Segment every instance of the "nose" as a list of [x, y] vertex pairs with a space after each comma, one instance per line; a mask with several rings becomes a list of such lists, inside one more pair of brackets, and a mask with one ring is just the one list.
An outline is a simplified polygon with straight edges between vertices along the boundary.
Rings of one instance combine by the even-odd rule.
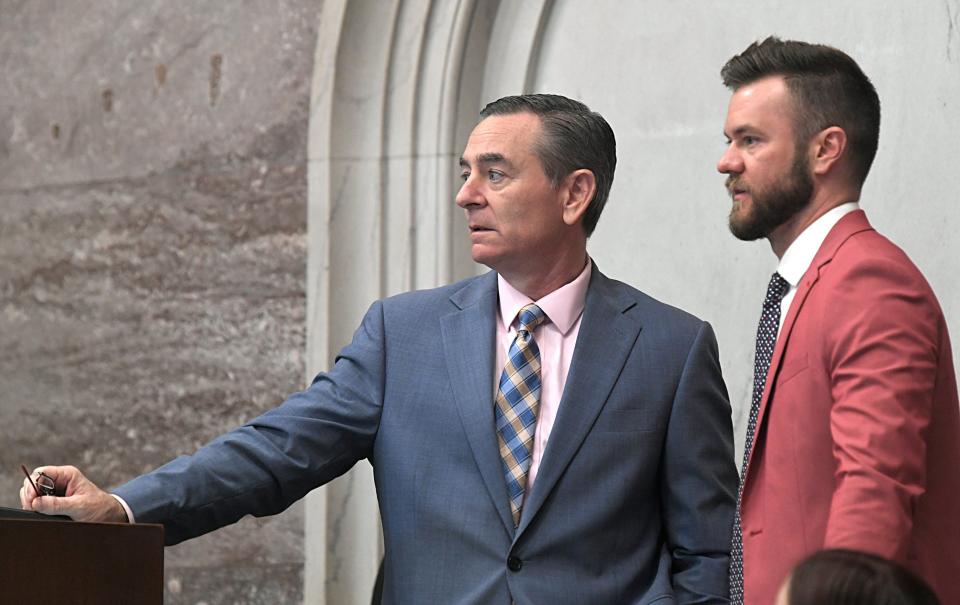
[[742, 160], [731, 142], [726, 148], [724, 152], [721, 156], [717, 164], [717, 171], [724, 174], [738, 174], [743, 171]]
[[480, 205], [484, 203], [484, 199], [475, 182], [473, 176], [468, 176], [464, 181], [455, 197], [455, 201], [458, 206], [465, 209], [470, 206]]

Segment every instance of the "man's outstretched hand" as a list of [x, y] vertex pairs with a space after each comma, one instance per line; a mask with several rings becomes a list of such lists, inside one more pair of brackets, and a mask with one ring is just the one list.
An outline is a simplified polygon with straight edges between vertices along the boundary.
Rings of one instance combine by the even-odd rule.
[[44, 466], [35, 468], [31, 476], [35, 481], [41, 471], [55, 482], [55, 494], [64, 494], [55, 496], [39, 496], [26, 477], [19, 494], [22, 508], [45, 514], [56, 515], [66, 515], [77, 521], [96, 522], [128, 522], [127, 515], [118, 500], [89, 481], [75, 466]]

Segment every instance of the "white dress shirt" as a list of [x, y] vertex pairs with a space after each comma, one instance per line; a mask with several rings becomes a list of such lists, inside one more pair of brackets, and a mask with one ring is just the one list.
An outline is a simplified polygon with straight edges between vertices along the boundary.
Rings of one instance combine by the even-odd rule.
[[858, 202], [848, 202], [835, 207], [809, 225], [790, 245], [784, 253], [780, 260], [777, 271], [791, 286], [781, 302], [780, 322], [778, 329], [782, 328], [785, 318], [796, 293], [799, 282], [808, 269], [826, 237], [839, 220], [847, 214], [859, 209]]

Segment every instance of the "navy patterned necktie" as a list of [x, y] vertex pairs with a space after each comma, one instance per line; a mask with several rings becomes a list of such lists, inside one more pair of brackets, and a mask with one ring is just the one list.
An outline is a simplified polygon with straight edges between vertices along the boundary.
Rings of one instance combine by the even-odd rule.
[[528, 471], [531, 465], [533, 440], [540, 400], [541, 384], [541, 365], [539, 349], [533, 336], [534, 328], [547, 321], [547, 317], [536, 304], [528, 304], [522, 308], [518, 314], [519, 325], [515, 339], [510, 346], [495, 399], [495, 415], [499, 449], [502, 461], [514, 526], [518, 526]]
[[743, 572], [743, 549], [740, 504], [743, 491], [743, 485], [757, 424], [759, 409], [779, 328], [781, 302], [791, 286], [780, 274], [775, 272], [770, 279], [757, 332], [755, 356], [753, 390], [741, 470], [741, 476], [731, 548], [730, 581], [731, 604], [736, 605], [742, 604], [744, 599]]

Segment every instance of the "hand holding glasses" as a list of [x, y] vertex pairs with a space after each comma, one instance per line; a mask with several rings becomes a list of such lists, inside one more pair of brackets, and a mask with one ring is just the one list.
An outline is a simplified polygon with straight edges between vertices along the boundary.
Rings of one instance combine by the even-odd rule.
[[21, 469], [28, 479], [35, 492], [39, 496], [55, 496], [55, 483], [53, 479], [42, 472], [38, 472], [38, 476], [35, 482], [24, 465], [21, 465]]

